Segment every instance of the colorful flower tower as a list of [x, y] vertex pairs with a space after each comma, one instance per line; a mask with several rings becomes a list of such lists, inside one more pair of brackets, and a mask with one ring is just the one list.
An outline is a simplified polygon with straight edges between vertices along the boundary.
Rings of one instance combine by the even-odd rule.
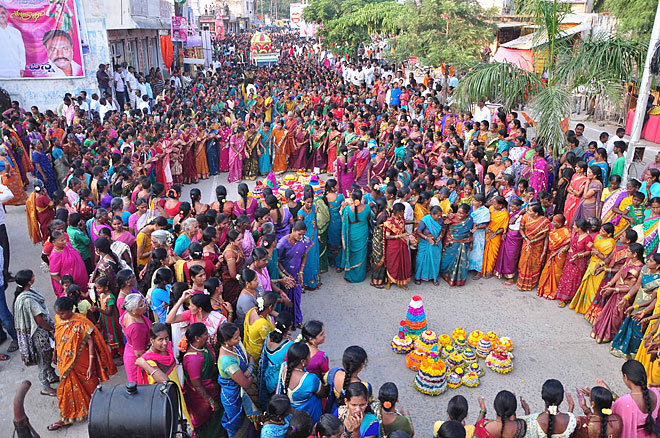
[[420, 296], [415, 295], [412, 298], [406, 315], [405, 324], [408, 329], [407, 333], [411, 338], [415, 339], [421, 335], [427, 328], [427, 322], [422, 299]]

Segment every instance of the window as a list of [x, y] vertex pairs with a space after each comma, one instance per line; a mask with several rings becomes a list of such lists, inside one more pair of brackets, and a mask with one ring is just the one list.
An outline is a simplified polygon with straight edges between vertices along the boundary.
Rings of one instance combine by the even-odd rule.
[[140, 41], [141, 44], [140, 59], [141, 62], [139, 71], [144, 73], [148, 73], [149, 65], [149, 56], [148, 41], [148, 37]]
[[153, 38], [151, 42], [151, 53], [152, 67], [157, 68], [160, 64], [159, 59], [160, 61], [160, 51], [158, 42], [158, 38]]
[[127, 45], [128, 51], [125, 57], [126, 62], [131, 66], [138, 68], [138, 55], [137, 40], [130, 40]]

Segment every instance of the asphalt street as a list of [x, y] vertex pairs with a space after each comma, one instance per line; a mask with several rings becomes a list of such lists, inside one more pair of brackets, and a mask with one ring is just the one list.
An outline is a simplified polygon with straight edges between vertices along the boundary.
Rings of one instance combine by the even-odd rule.
[[[540, 411], [544, 406], [539, 393], [546, 378], [560, 379], [567, 391], [575, 392], [577, 386], [595, 385], [596, 377], [602, 378], [621, 394], [625, 390], [620, 375], [621, 360], [610, 355], [606, 345], [597, 345], [590, 337], [591, 326], [583, 317], [567, 309], [559, 309], [555, 303], [537, 297], [535, 292], [520, 292], [514, 287], [506, 287], [497, 279], [471, 281], [471, 275], [465, 287], [450, 288], [443, 281], [438, 288], [429, 283], [418, 286], [412, 283], [407, 291], [394, 287], [390, 290], [378, 290], [369, 286], [368, 279], [361, 284], [350, 284], [344, 281], [343, 276], [332, 271], [322, 276], [323, 285], [319, 290], [303, 294], [303, 312], [306, 319], [317, 319], [323, 321], [328, 334], [326, 343], [320, 348], [328, 353], [332, 367], [341, 366], [342, 350], [351, 345], [361, 345], [368, 353], [368, 364], [361, 377], [372, 383], [376, 394], [381, 384], [390, 381], [397, 383], [400, 394], [400, 407], [410, 410], [418, 437], [430, 437], [434, 420], [445, 419], [446, 404], [453, 395], [463, 394], [470, 403], [469, 421], [474, 421], [478, 414], [477, 396], [485, 396], [491, 415], [493, 399], [499, 390], [507, 389], [527, 398], [533, 411]], [[392, 353], [390, 343], [414, 293], [423, 297], [429, 328], [439, 333], [451, 333], [457, 326], [468, 330], [495, 331], [498, 335], [510, 337], [514, 344], [514, 371], [506, 375], [499, 375], [487, 369], [479, 388], [460, 387], [437, 397], [426, 396], [416, 391], [412, 385], [415, 373], [405, 367], [405, 356]], [[47, 432], [46, 426], [58, 419], [57, 399], [40, 395], [36, 367], [25, 367], [16, 351], [9, 361], [0, 363], [0, 428], [0, 436], [9, 436], [12, 429], [12, 399], [18, 385], [24, 378], [34, 382], [25, 402], [27, 414], [35, 428], [42, 436], [87, 437], [87, 422], [56, 432]], [[30, 243], [27, 233], [24, 207], [7, 207], [7, 225], [11, 243], [11, 272], [30, 267], [37, 277], [35, 287], [45, 294], [50, 310], [55, 299], [48, 274], [41, 269], [39, 256], [41, 248]], [[227, 184], [225, 173], [195, 185], [202, 190], [204, 202], [211, 202], [216, 184], [226, 184], [230, 198], [236, 197], [236, 184]], [[104, 385], [122, 384], [126, 382], [124, 369], [120, 368], [119, 373]], [[9, 304], [13, 303], [15, 284], [11, 283], [6, 293]], [[181, 199], [188, 200], [189, 185]], [[0, 349], [4, 353], [10, 342], [5, 342]], [[559, 409], [566, 409], [565, 402]]]

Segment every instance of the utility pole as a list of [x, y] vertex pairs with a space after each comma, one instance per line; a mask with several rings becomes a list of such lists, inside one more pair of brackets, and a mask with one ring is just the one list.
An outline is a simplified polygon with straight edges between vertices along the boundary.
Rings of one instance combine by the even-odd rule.
[[650, 91], [651, 79], [650, 65], [655, 52], [656, 45], [660, 39], [660, 1], [659, 3], [656, 12], [645, 63], [641, 83], [638, 93], [638, 97], [629, 146], [626, 152], [626, 162], [624, 184], [626, 183], [634, 154], [634, 150], [640, 140]]

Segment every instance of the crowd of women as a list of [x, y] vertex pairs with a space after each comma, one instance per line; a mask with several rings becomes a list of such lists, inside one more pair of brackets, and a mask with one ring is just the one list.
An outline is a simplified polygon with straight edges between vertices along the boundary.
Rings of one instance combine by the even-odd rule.
[[[557, 412], [565, 394], [559, 382], [550, 379], [543, 385], [544, 413], [516, 419], [517, 399], [505, 390], [495, 398], [496, 420], [487, 420], [483, 402], [476, 428], [462, 427], [468, 409], [465, 399], [452, 398], [447, 420], [436, 431], [437, 436], [521, 437], [525, 435], [615, 437], [654, 436], [659, 394], [646, 384], [659, 383], [660, 307], [655, 293], [659, 286], [660, 162], [650, 164], [641, 183], [634, 179], [620, 186], [626, 142], [587, 142], [579, 126], [566, 134], [566, 153], [554, 159], [527, 132], [516, 113], [476, 106], [481, 120], [443, 105], [441, 86], [380, 67], [345, 65], [305, 49], [268, 70], [238, 64], [226, 46], [215, 69], [197, 74], [187, 88], [173, 80], [147, 110], [107, 111], [104, 118], [67, 98], [59, 112], [13, 109], [2, 123], [4, 141], [0, 149], [0, 174], [17, 203], [25, 202], [31, 239], [43, 243], [42, 260], [47, 264], [56, 300], [54, 322], [30, 270], [17, 271], [13, 326], [8, 328], [26, 365], [38, 365], [43, 396], [57, 396], [61, 419], [50, 426], [53, 431], [86, 418], [93, 389], [123, 366], [128, 380], [144, 384], [180, 381], [186, 418], [198, 437], [249, 436], [259, 431], [266, 437], [413, 435], [411, 419], [397, 410], [397, 386], [383, 383], [377, 397], [359, 375], [368, 360], [363, 347], [347, 347], [340, 368], [329, 369], [329, 358], [319, 347], [327, 336], [321, 321], [305, 321], [300, 307], [304, 291], [321, 288], [321, 274], [333, 268], [352, 284], [369, 280], [373, 288], [408, 287], [409, 281], [464, 286], [471, 270], [474, 281], [495, 276], [525, 292], [530, 290], [586, 316], [597, 342], [611, 342], [611, 352], [628, 360], [621, 371], [632, 394], [618, 398], [604, 385], [578, 393], [585, 417]], [[272, 184], [275, 174], [300, 170], [321, 174], [326, 186], [321, 197], [308, 185], [300, 198], [292, 189], [281, 194], [267, 183], [257, 197], [244, 182], [237, 185], [238, 197], [228, 200], [226, 186], [215, 187], [215, 201], [208, 205], [197, 187], [183, 200], [183, 186], [225, 171], [229, 183], [264, 177]], [[29, 198], [24, 189], [31, 171], [36, 178]], [[74, 118], [59, 117], [72, 104]], [[290, 333], [302, 329], [295, 343]]]

